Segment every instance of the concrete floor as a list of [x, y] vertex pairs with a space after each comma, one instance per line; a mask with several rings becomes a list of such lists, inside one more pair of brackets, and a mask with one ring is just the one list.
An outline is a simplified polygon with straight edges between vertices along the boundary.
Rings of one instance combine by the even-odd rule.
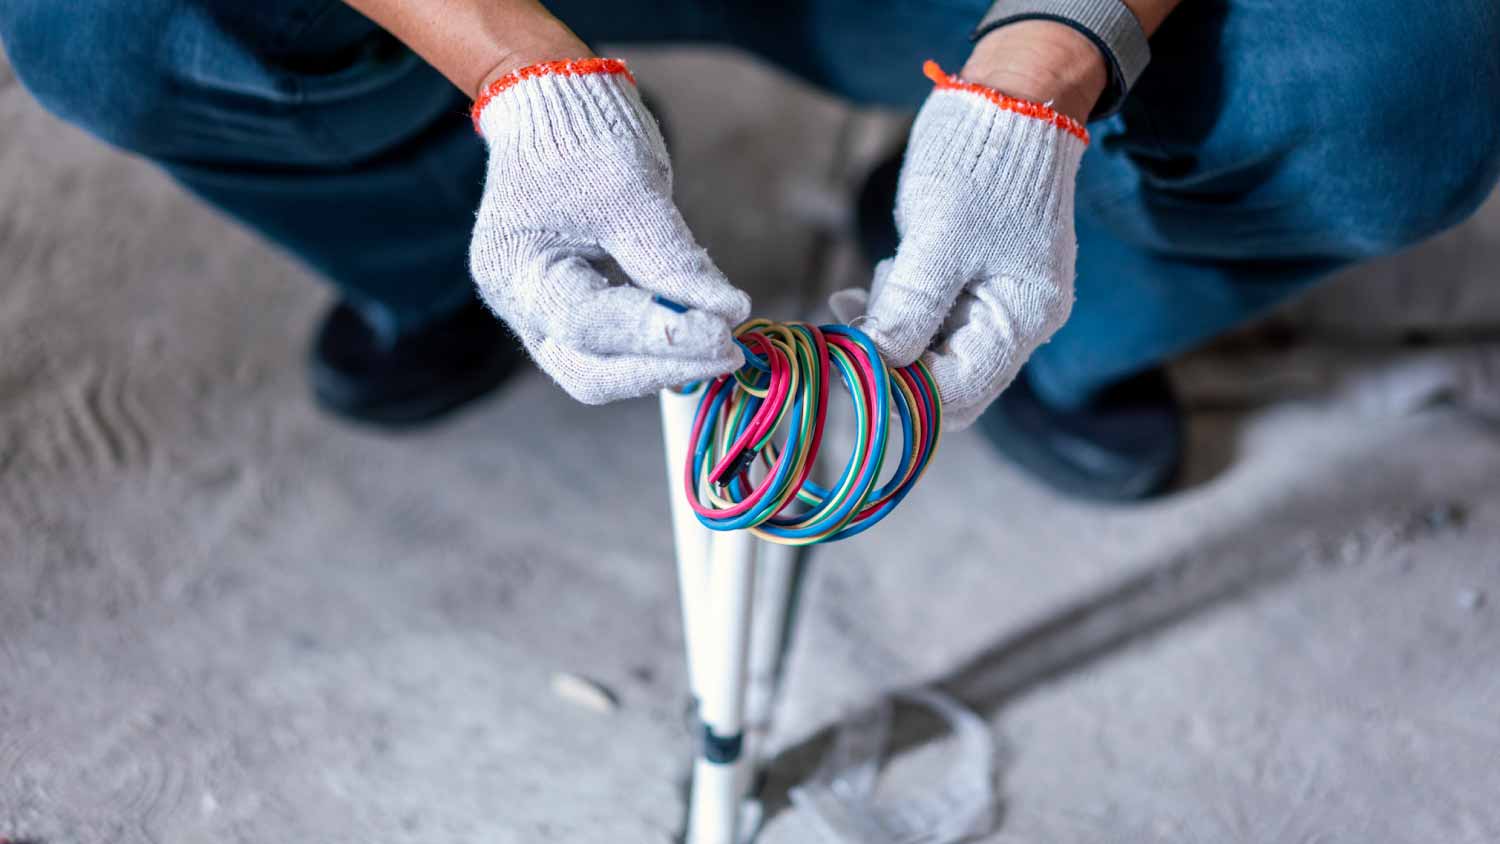
[[[48, 842], [667, 842], [682, 813], [676, 782], [691, 745], [683, 727], [684, 677], [655, 407], [649, 400], [585, 409], [534, 373], [448, 425], [392, 438], [339, 425], [310, 408], [300, 366], [303, 340], [329, 296], [303, 270], [178, 191], [148, 165], [107, 150], [43, 113], [0, 67], [0, 836]], [[808, 774], [830, 724], [883, 690], [920, 680], [941, 682], [986, 715], [1003, 749], [1001, 825], [984, 842], [1492, 842], [1500, 839], [1500, 611], [1500, 434], [1497, 429], [1500, 203], [1492, 202], [1474, 222], [1408, 255], [1361, 270], [1276, 316], [1271, 326], [1186, 360], [1177, 372], [1193, 405], [1190, 491], [1142, 507], [1101, 508], [1063, 500], [1032, 484], [968, 433], [948, 438], [923, 486], [881, 529], [818, 554], [790, 667], [771, 797]], [[736, 59], [682, 52], [639, 54], [638, 71], [673, 115], [714, 115], [675, 132], [681, 200], [701, 239], [770, 316], [795, 314], [862, 271], [848, 244], [845, 187], [900, 134], [900, 116], [859, 114]], [[589, 676], [612, 688], [621, 705], [607, 716], [558, 699], [549, 684], [559, 670]], [[899, 722], [904, 766], [943, 764], [921, 722]], [[812, 841], [803, 817], [777, 811], [763, 841]], [[1417, 331], [1430, 341], [1415, 351], [1393, 343]]]

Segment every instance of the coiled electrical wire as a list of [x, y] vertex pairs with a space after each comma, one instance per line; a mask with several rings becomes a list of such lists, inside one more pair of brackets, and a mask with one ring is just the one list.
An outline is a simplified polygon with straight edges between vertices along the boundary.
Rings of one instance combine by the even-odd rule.
[[[887, 367], [870, 338], [855, 327], [751, 319], [736, 329], [736, 337], [746, 354], [747, 366], [704, 385], [690, 437], [692, 447], [683, 478], [686, 496], [702, 524], [717, 531], [747, 529], [765, 540], [793, 546], [845, 539], [865, 531], [895, 509], [925, 471], [940, 439], [941, 406], [931, 374], [920, 361], [902, 368]], [[856, 426], [854, 448], [836, 481], [826, 489], [809, 478], [822, 446], [834, 372], [852, 399]], [[880, 484], [886, 468], [892, 409], [901, 423], [900, 452], [889, 480]]]

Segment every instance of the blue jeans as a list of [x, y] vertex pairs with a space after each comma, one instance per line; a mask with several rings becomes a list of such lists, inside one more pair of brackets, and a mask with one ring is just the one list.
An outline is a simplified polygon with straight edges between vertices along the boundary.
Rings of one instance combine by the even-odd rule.
[[[1028, 365], [1035, 384], [1056, 401], [1073, 401], [1224, 331], [1351, 262], [1399, 250], [1463, 219], [1483, 201], [1500, 175], [1500, 11], [1494, 0], [1452, 0], [1414, 10], [1399, 0], [1325, 0], [1316, 4], [1247, 0], [1193, 0], [1182, 5], [1153, 40], [1155, 59], [1120, 115], [1092, 126], [1094, 141], [1081, 170], [1078, 195], [1078, 297], [1071, 322]], [[465, 250], [483, 180], [484, 148], [465, 120], [466, 98], [399, 43], [336, 0], [6, 0], [0, 7], [0, 37], [20, 79], [53, 112], [117, 146], [153, 159], [185, 187], [259, 231], [321, 272], [378, 323], [396, 328], [419, 324], [470, 299]], [[854, 102], [916, 107], [929, 90], [917, 67], [927, 57], [957, 69], [968, 51], [966, 35], [990, 0], [657, 0], [653, 2], [555, 1], [548, 6], [589, 42], [697, 42], [737, 46]]]

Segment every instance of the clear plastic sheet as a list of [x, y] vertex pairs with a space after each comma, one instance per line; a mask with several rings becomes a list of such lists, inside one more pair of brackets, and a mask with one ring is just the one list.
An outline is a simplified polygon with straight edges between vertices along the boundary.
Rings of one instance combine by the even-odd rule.
[[[985, 721], [950, 696], [927, 687], [900, 691], [847, 719], [836, 735], [833, 748], [811, 780], [791, 790], [792, 803], [805, 814], [829, 844], [949, 844], [986, 833], [994, 826], [996, 805], [996, 747]], [[876, 796], [876, 786], [888, 742], [894, 698], [930, 709], [950, 726], [955, 744], [954, 761], [946, 776], [931, 788], [908, 794]]]

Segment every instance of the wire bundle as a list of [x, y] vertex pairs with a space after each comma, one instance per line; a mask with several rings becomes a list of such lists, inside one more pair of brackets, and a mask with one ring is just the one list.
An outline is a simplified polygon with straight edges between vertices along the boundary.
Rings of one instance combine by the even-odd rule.
[[[754, 318], [738, 327], [736, 336], [746, 354], [746, 367], [708, 383], [700, 399], [690, 437], [692, 450], [684, 471], [685, 493], [699, 520], [713, 530], [749, 529], [761, 539], [784, 544], [803, 545], [845, 539], [867, 530], [895, 508], [924, 472], [940, 438], [941, 408], [933, 378], [920, 361], [902, 368], [887, 367], [870, 338], [853, 326], [780, 323]], [[851, 397], [856, 419], [855, 447], [837, 480], [827, 489], [809, 479], [823, 440], [831, 373], [836, 371]], [[888, 454], [887, 443], [893, 408], [902, 426], [900, 455], [889, 480], [880, 485]], [[775, 441], [777, 432], [785, 430], [779, 446]], [[751, 473], [758, 462], [764, 471]]]

